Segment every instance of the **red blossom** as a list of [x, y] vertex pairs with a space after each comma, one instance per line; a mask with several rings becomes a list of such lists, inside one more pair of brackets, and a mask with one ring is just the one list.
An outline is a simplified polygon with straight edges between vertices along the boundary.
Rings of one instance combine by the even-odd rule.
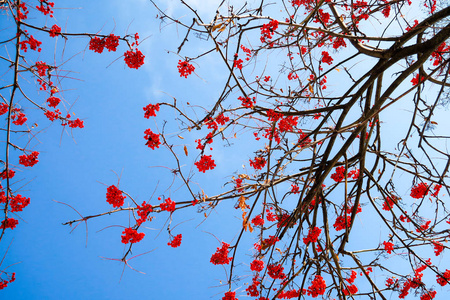
[[137, 230], [133, 229], [130, 227], [131, 228], [126, 228], [122, 233], [121, 239], [122, 237], [122, 243], [126, 244], [131, 243], [135, 243], [139, 242], [145, 237], [145, 233], [138, 233]]
[[250, 265], [250, 269], [253, 271], [259, 272], [263, 270], [264, 268], [264, 262], [260, 260], [255, 259], [255, 261], [254, 259]]
[[242, 67], [243, 60], [241, 59], [235, 59], [233, 62], [233, 68], [239, 68], [237, 69], [242, 70], [243, 65]]
[[213, 170], [216, 166], [216, 165], [211, 155], [202, 155], [200, 160], [199, 161], [194, 163], [197, 167], [199, 171], [205, 173], [205, 171], [209, 170]]
[[116, 36], [113, 34], [111, 34], [105, 38], [104, 39], [104, 47], [110, 51], [114, 52], [116, 51], [119, 44], [119, 40], [120, 36]]
[[235, 292], [228, 291], [230, 292], [226, 292], [224, 296], [223, 298], [222, 296], [222, 300], [237, 300], [239, 299], [235, 297]]
[[158, 104], [152, 105], [154, 104], [148, 104], [147, 106], [143, 107], [144, 112], [145, 110], [144, 118], [149, 119], [149, 117], [156, 117], [156, 112], [154, 111], [159, 111], [160, 107], [160, 105]]
[[340, 166], [335, 169], [335, 173], [331, 175], [331, 179], [332, 179], [336, 182], [340, 182], [345, 178], [344, 171], [345, 173], [345, 168], [344, 166]]
[[51, 107], [56, 108], [56, 107], [60, 102], [61, 100], [59, 98], [55, 97], [51, 96], [53, 97], [49, 97], [46, 101], [47, 102], [49, 107]]
[[8, 113], [9, 108], [8, 104], [2, 103], [0, 103], [0, 115], [2, 115], [6, 113], [7, 111]]
[[250, 164], [253, 168], [257, 170], [261, 170], [266, 165], [266, 161], [264, 157], [255, 157], [253, 161], [251, 160], [249, 160]]
[[424, 183], [419, 183], [419, 184], [415, 186], [411, 189], [411, 194], [409, 195], [413, 198], [417, 199], [421, 199], [427, 195], [428, 193], [428, 184]]
[[78, 118], [75, 120], [68, 120], [68, 124], [70, 128], [84, 128], [84, 122]]
[[284, 280], [286, 277], [285, 273], [284, 272], [284, 267], [280, 264], [269, 264], [267, 267], [267, 273], [271, 278], [276, 279]]
[[151, 129], [147, 129], [143, 132], [145, 133], [144, 139], [147, 141], [146, 144], [147, 146], [153, 150], [156, 148], [159, 148], [160, 144], [161, 144], [159, 135], [152, 132]]
[[27, 120], [27, 119], [24, 113], [21, 112], [20, 109], [15, 108], [11, 117], [13, 121], [13, 125], [14, 124], [19, 126], [24, 124]]
[[105, 40], [98, 37], [92, 37], [89, 43], [89, 50], [91, 50], [97, 53], [102, 53], [105, 46]]
[[229, 244], [222, 242], [222, 246], [220, 248], [218, 247], [216, 251], [211, 257], [210, 262], [215, 265], [219, 265], [228, 264], [231, 262], [232, 258], [233, 257], [228, 257], [229, 252], [228, 247], [229, 249]]
[[442, 286], [445, 286], [447, 283], [447, 281], [450, 281], [450, 270], [447, 269], [442, 275], [437, 275], [437, 283]]
[[23, 208], [24, 208], [29, 205], [30, 201], [30, 198], [28, 198], [24, 197], [19, 194], [14, 197], [11, 197], [10, 200], [9, 204], [11, 208], [11, 212], [19, 212], [23, 210]]
[[311, 283], [312, 283], [311, 286], [308, 287], [307, 293], [308, 295], [313, 297], [314, 298], [318, 297], [319, 295], [323, 295], [325, 292], [326, 287], [326, 283], [320, 275], [316, 275], [314, 279]]
[[61, 33], [61, 28], [57, 25], [56, 24], [52, 26], [49, 32], [50, 37], [55, 37]]
[[343, 289], [344, 296], [345, 295], [347, 296], [355, 294], [358, 292], [358, 288], [354, 285], [350, 285]]
[[146, 203], [146, 201], [145, 201], [139, 206], [138, 204], [137, 209], [137, 213], [140, 218], [136, 220], [137, 224], [140, 225], [146, 221], [149, 214], [153, 211], [152, 206], [152, 205]]
[[18, 222], [16, 219], [11, 218], [7, 218], [1, 222], [0, 229], [9, 229], [7, 228], [13, 229], [17, 226]]
[[175, 202], [170, 199], [172, 198], [168, 198], [164, 200], [166, 201], [160, 204], [161, 211], [167, 211], [172, 213], [175, 209], [176, 204]]
[[112, 185], [107, 188], [106, 199], [106, 200], [109, 204], [113, 205], [114, 208], [120, 207], [124, 205], [124, 199], [127, 197], [123, 195], [123, 193], [114, 185]]
[[443, 252], [444, 248], [443, 244], [437, 241], [432, 241], [432, 243], [434, 247], [434, 251], [436, 256], [438, 256]]
[[54, 7], [54, 3], [49, 1], [43, 0], [38, 0], [40, 1], [40, 5], [35, 7], [37, 8], [36, 9], [41, 12], [45, 15], [51, 14], [50, 15], [50, 17], [53, 18], [53, 12], [52, 8]]
[[7, 169], [3, 170], [0, 174], [0, 178], [4, 180], [7, 178], [11, 178], [10, 179], [14, 177], [15, 173], [15, 171], [10, 169], [9, 169], [7, 173], [6, 170]]
[[263, 226], [264, 224], [264, 220], [260, 214], [258, 215], [253, 218], [251, 222], [252, 222], [254, 226]]
[[330, 56], [328, 52], [324, 51], [322, 53], [322, 57], [321, 61], [324, 63], [326, 63], [330, 65], [332, 64], [333, 60], [334, 59]]
[[19, 156], [19, 164], [20, 164], [26, 167], [32, 167], [38, 162], [38, 158], [39, 152], [35, 151], [28, 155], [23, 155]]
[[125, 57], [124, 60], [128, 67], [131, 68], [137, 69], [143, 65], [145, 56], [143, 55], [141, 51], [136, 48], [135, 51], [136, 52], [130, 51], [126, 51], [124, 54]]
[[[15, 278], [15, 273], [12, 273], [12, 274], [9, 280], [0, 279], [0, 290], [1, 290], [7, 287], [9, 283], [11, 283], [15, 281], [16, 277]], [[6, 273], [4, 270], [3, 273]]]
[[391, 250], [392, 251], [395, 249], [393, 248], [394, 244], [393, 243], [384, 241], [383, 243], [384, 247], [388, 254], [391, 254]]
[[265, 41], [272, 38], [275, 31], [278, 27], [279, 23], [277, 20], [271, 20], [268, 24], [264, 24], [261, 28], [261, 35], [260, 39], [262, 43], [267, 42]]
[[395, 203], [397, 203], [397, 198], [395, 197], [387, 197], [384, 202], [383, 205], [382, 209], [386, 211], [391, 211], [394, 206]]
[[168, 245], [174, 248], [179, 247], [181, 245], [182, 235], [183, 234], [179, 234], [175, 236], [174, 236], [172, 240], [168, 243]]
[[195, 67], [187, 61], [183, 61], [179, 60], [177, 68], [178, 68], [178, 72], [180, 73], [180, 77], [184, 77], [187, 78], [187, 76], [191, 74], [195, 71]]
[[306, 244], [313, 243], [317, 242], [319, 236], [322, 230], [320, 228], [316, 227], [312, 228], [309, 228], [308, 234], [306, 238], [303, 238], [303, 242]]
[[256, 97], [251, 98], [249, 97], [243, 98], [245, 97], [239, 96], [238, 99], [239, 100], [242, 102], [242, 106], [246, 107], [247, 108], [253, 108], [253, 107], [256, 102]]
[[336, 231], [338, 231], [348, 228], [346, 227], [351, 225], [351, 216], [347, 216], [346, 220], [343, 216], [338, 216], [334, 224], [332, 225], [334, 226]]
[[53, 121], [57, 119], [61, 115], [61, 111], [60, 113], [59, 109], [57, 109], [53, 112], [49, 110], [48, 110], [43, 114], [51, 121]]
[[299, 188], [297, 185], [293, 184], [291, 184], [291, 193], [296, 194], [300, 193]]

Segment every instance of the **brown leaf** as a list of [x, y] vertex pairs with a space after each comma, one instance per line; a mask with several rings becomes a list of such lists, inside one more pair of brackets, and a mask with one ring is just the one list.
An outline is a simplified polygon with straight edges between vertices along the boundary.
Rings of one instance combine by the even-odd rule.
[[184, 149], [185, 155], [188, 156], [188, 151], [186, 146], [185, 144]]

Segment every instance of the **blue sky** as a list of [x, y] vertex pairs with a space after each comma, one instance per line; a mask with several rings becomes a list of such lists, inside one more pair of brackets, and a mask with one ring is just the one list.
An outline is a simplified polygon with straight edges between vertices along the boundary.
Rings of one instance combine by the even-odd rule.
[[[233, 242], [241, 227], [241, 222], [232, 202], [226, 203], [204, 220], [203, 214], [197, 214], [194, 208], [173, 215], [173, 234], [183, 233], [182, 247], [174, 249], [167, 246], [168, 236], [165, 226], [168, 214], [158, 214], [152, 222], [145, 224], [146, 239], [133, 247], [133, 259], [128, 262], [137, 272], [117, 261], [127, 248], [119, 241], [123, 226], [128, 226], [131, 217], [125, 212], [92, 220], [73, 229], [61, 223], [80, 217], [71, 206], [84, 216], [110, 210], [105, 198], [107, 186], [120, 183], [120, 187], [140, 203], [145, 200], [155, 204], [157, 196], [163, 195], [177, 201], [191, 200], [179, 179], [172, 185], [173, 176], [169, 170], [160, 166], [174, 166], [174, 161], [163, 149], [151, 150], [144, 145], [143, 133], [146, 128], [161, 129], [162, 123], [144, 119], [142, 107], [150, 103], [171, 102], [172, 97], [208, 108], [220, 94], [225, 77], [224, 68], [215, 54], [205, 57], [196, 62], [195, 76], [180, 78], [176, 68], [177, 61], [185, 56], [193, 56], [212, 47], [209, 42], [191, 37], [179, 57], [175, 52], [186, 31], [173, 24], [166, 26], [160, 32], [161, 23], [156, 17], [158, 13], [148, 0], [122, 1], [60, 1], [56, 2], [55, 21], [66, 32], [84, 32], [121, 35], [139, 33], [142, 42], [139, 48], [146, 56], [144, 66], [136, 71], [126, 67], [121, 56], [127, 49], [121, 44], [117, 52], [98, 54], [88, 50], [88, 38], [52, 39], [42, 36], [43, 52], [32, 58], [61, 64], [62, 86], [61, 96], [74, 106], [69, 110], [84, 120], [85, 128], [69, 130], [48, 121], [38, 114], [30, 113], [29, 124], [38, 123], [39, 134], [30, 141], [29, 148], [40, 152], [39, 163], [32, 168], [20, 169], [16, 176], [23, 179], [16, 184], [24, 195], [31, 198], [31, 203], [20, 215], [19, 226], [0, 243], [0, 254], [7, 253], [1, 267], [17, 273], [17, 280], [0, 293], [0, 297], [7, 299], [125, 299], [138, 297], [146, 299], [220, 299], [228, 287], [220, 285], [227, 281], [224, 267], [212, 265], [208, 260], [222, 241]], [[193, 180], [201, 183], [209, 196], [224, 190], [221, 184], [230, 181], [233, 172], [241, 172], [250, 157], [241, 155], [246, 149], [250, 156], [255, 143], [237, 139], [234, 143], [244, 148], [215, 146], [211, 153], [221, 167], [206, 174], [195, 172]], [[163, 106], [157, 117], [171, 121], [165, 129], [179, 153], [185, 144], [189, 146], [189, 156], [182, 159], [187, 169], [198, 158], [194, 140], [202, 136], [206, 131], [187, 133], [179, 131], [175, 113]], [[379, 242], [384, 240], [377, 226], [357, 219], [360, 225], [353, 231], [360, 236], [355, 246], [366, 243], [368, 232], [381, 235]], [[218, 1], [197, 1], [189, 1], [208, 22], [213, 15]], [[164, 1], [162, 5], [167, 13], [189, 21], [192, 16], [175, 1]], [[34, 84], [28, 84], [27, 92], [40, 101], [45, 101], [45, 94], [36, 92]], [[35, 24], [53, 25], [55, 20], [40, 18], [29, 20]], [[249, 262], [249, 251], [241, 251], [239, 259]], [[243, 263], [241, 274], [245, 280], [251, 274]], [[244, 250], [251, 250], [253, 239], [241, 244]], [[17, 136], [17, 142], [28, 142], [29, 136]], [[329, 90], [340, 83], [330, 77]], [[7, 24], [3, 14], [0, 24]], [[405, 196], [409, 187], [409, 182], [405, 184]], [[396, 258], [385, 258], [388, 264]], [[277, 68], [267, 69], [275, 74]], [[177, 135], [184, 137], [176, 143]], [[24, 103], [24, 109], [33, 109]], [[409, 112], [405, 106], [405, 119]], [[2, 38], [9, 32], [0, 33]], [[394, 118], [387, 114], [386, 120]]]

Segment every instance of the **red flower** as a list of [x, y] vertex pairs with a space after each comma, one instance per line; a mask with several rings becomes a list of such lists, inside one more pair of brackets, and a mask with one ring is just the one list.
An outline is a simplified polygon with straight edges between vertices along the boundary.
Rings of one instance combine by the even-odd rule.
[[437, 292], [435, 291], [427, 291], [429, 292], [425, 292], [420, 298], [420, 300], [429, 300], [434, 299], [435, 296]]
[[424, 197], [428, 194], [428, 185], [425, 183], [419, 183], [419, 184], [415, 186], [411, 189], [411, 193], [410, 196], [416, 199], [420, 199]]
[[344, 166], [340, 166], [335, 169], [336, 172], [335, 173], [331, 175], [331, 179], [332, 179], [336, 182], [340, 182], [345, 178], [344, 171], [345, 173], [345, 168]]
[[16, 171], [9, 169], [7, 174], [6, 170], [7, 169], [3, 170], [0, 174], [0, 178], [4, 180], [8, 178], [10, 178], [10, 179], [14, 177], [15, 173], [15, 172]]
[[272, 38], [275, 31], [278, 27], [279, 23], [277, 20], [271, 20], [268, 24], [264, 24], [261, 28], [261, 35], [260, 39], [262, 43], [266, 42], [266, 39], [270, 39]]
[[394, 205], [397, 201], [398, 200], [394, 197], [390, 198], [392, 197], [387, 197], [384, 202], [383, 205], [382, 209], [386, 211], [393, 210], [391, 209], [395, 206]]
[[256, 100], [255, 102], [256, 97], [251, 98], [249, 97], [243, 98], [245, 97], [239, 96], [238, 99], [239, 100], [242, 102], [242, 106], [246, 107], [247, 108], [253, 108], [253, 107], [256, 102]]
[[306, 238], [303, 238], [303, 242], [306, 244], [313, 242], [311, 243], [317, 242], [319, 236], [322, 230], [320, 228], [316, 227], [312, 228], [310, 228], [308, 234]]
[[43, 0], [39, 0], [40, 2], [40, 6], [36, 6], [36, 9], [41, 12], [45, 15], [50, 14], [50, 17], [53, 18], [53, 12], [52, 8], [54, 7], [54, 3], [52, 2], [47, 1]]
[[49, 110], [48, 110], [43, 114], [51, 121], [53, 121], [57, 119], [61, 115], [61, 111], [60, 113], [59, 109], [56, 109], [55, 112], [53, 112]]
[[394, 244], [393, 243], [384, 241], [383, 243], [384, 247], [388, 254], [391, 254], [391, 251], [395, 250], [393, 248]]
[[55, 37], [59, 34], [61, 33], [61, 28], [57, 25], [56, 24], [52, 26], [49, 32], [50, 36], [51, 37]]
[[260, 226], [264, 225], [264, 218], [263, 220], [261, 215], [258, 215], [254, 217], [251, 222], [252, 222], [254, 226]]
[[1, 222], [0, 229], [6, 229], [11, 228], [9, 229], [14, 229], [18, 223], [18, 221], [12, 218], [7, 218]]
[[130, 227], [131, 228], [126, 228], [122, 233], [121, 239], [122, 237], [122, 243], [126, 244], [129, 243], [135, 243], [139, 242], [144, 238], [145, 234], [146, 233], [138, 233], [137, 230], [133, 229]]
[[119, 46], [119, 40], [120, 36], [116, 36], [113, 34], [111, 34], [105, 38], [103, 38], [104, 42], [104, 47], [109, 50], [107, 51], [113, 51], [114, 53], [117, 49], [118, 44]]
[[251, 264], [250, 265], [250, 269], [253, 271], [259, 272], [263, 270], [264, 268], [264, 262], [260, 260], [255, 260], [257, 259], [253, 260]]
[[[15, 277], [15, 273], [12, 273], [10, 280], [6, 280], [0, 279], [0, 290], [1, 290], [7, 287], [8, 284], [14, 282], [16, 278]], [[6, 273], [5, 271], [4, 273]]]
[[320, 60], [324, 63], [328, 63], [327, 64], [331, 65], [333, 61], [333, 59], [329, 54], [328, 52], [324, 51], [322, 53], [322, 60]]
[[445, 286], [447, 283], [447, 281], [450, 281], [450, 270], [447, 269], [443, 274], [443, 276], [439, 275], [435, 276], [437, 277], [437, 283], [441, 285], [441, 286]]
[[354, 285], [350, 285], [343, 289], [344, 296], [345, 295], [347, 296], [355, 294], [358, 292], [358, 288]]
[[276, 279], [284, 280], [286, 277], [285, 273], [282, 271], [284, 271], [284, 267], [281, 265], [269, 264], [267, 267], [267, 273], [271, 278]]
[[146, 145], [153, 150], [156, 148], [159, 148], [159, 146], [161, 143], [159, 137], [159, 135], [152, 132], [151, 129], [147, 129], [144, 133], [145, 133], [144, 139], [146, 139], [147, 140]]
[[68, 123], [69, 127], [74, 128], [84, 128], [84, 126], [83, 121], [78, 118], [75, 120], [69, 120]]
[[185, 77], [185, 78], [193, 72], [195, 71], [195, 67], [191, 64], [188, 63], [188, 61], [183, 61], [179, 60], [177, 68], [178, 68], [178, 72], [180, 73], [180, 77]]
[[148, 119], [152, 116], [155, 117], [156, 115], [155, 111], [159, 111], [160, 107], [159, 104], [154, 104], [156, 105], [150, 104], [146, 105], [148, 106], [143, 107], [144, 112], [145, 110], [144, 118]]
[[38, 158], [39, 152], [35, 151], [28, 155], [23, 155], [19, 156], [19, 164], [21, 164], [26, 167], [32, 167], [38, 162]]
[[137, 206], [138, 211], [137, 212], [137, 213], [140, 218], [136, 221], [138, 225], [140, 225], [146, 221], [149, 214], [153, 211], [152, 209], [152, 205], [146, 203], [146, 201], [145, 201], [140, 205], [142, 206]]
[[172, 241], [168, 243], [168, 245], [174, 248], [179, 247], [181, 245], [182, 235], [183, 234], [179, 234], [174, 237], [173, 237]]
[[114, 185], [112, 185], [107, 188], [107, 192], [106, 196], [107, 202], [115, 207], [120, 207], [124, 205], [124, 199], [127, 197], [122, 194], [122, 192]]
[[265, 158], [261, 157], [255, 157], [253, 161], [251, 160], [249, 160], [251, 166], [256, 169], [259, 170], [260, 170], [266, 165], [266, 161]]
[[433, 240], [434, 249], [435, 255], [438, 256], [441, 254], [444, 249], [444, 247], [442, 243], [436, 241], [435, 243]]
[[11, 212], [18, 212], [24, 210], [22, 209], [29, 205], [30, 201], [30, 198], [26, 198], [20, 195], [16, 195], [15, 197], [10, 198], [10, 200], [9, 204], [11, 208]]
[[161, 210], [164, 211], [173, 212], [175, 209], [176, 203], [169, 198], [167, 198], [164, 203], [161, 203], [160, 206]]
[[133, 68], [137, 69], [143, 65], [145, 56], [143, 55], [141, 51], [136, 48], [135, 51], [136, 52], [130, 51], [126, 51], [124, 54], [125, 58], [124, 59], [125, 63], [127, 64], [129, 68]]
[[242, 70], [242, 66], [243, 60], [241, 59], [237, 60], [235, 59], [233, 63], [233, 68], [237, 68], [241, 70]]
[[347, 216], [346, 220], [343, 216], [338, 216], [334, 224], [333, 223], [333, 227], [335, 227], [335, 230], [338, 231], [345, 229], [349, 226], [351, 225], [351, 216]]
[[216, 166], [215, 162], [214, 161], [211, 157], [212, 157], [211, 155], [207, 156], [208, 155], [202, 155], [200, 160], [199, 161], [194, 163], [197, 167], [199, 171], [205, 173], [206, 170], [213, 170]]
[[233, 257], [228, 257], [229, 252], [228, 247], [229, 249], [229, 244], [222, 242], [222, 246], [220, 248], [218, 247], [216, 251], [211, 257], [210, 262], [215, 265], [219, 265], [228, 264], [231, 262], [232, 258]]
[[19, 126], [24, 124], [27, 120], [27, 119], [24, 113], [20, 112], [20, 110], [16, 108], [13, 113], [12, 118], [14, 124]]
[[100, 39], [99, 37], [94, 37], [93, 39], [92, 37], [89, 43], [89, 50], [92, 50], [97, 53], [102, 53], [105, 45], [105, 43], [104, 39]]
[[235, 297], [235, 292], [228, 291], [230, 292], [226, 292], [224, 296], [223, 298], [222, 296], [222, 300], [237, 300], [239, 299]]
[[61, 100], [59, 98], [55, 97], [51, 96], [53, 97], [50, 97], [45, 101], [48, 102], [48, 106], [51, 107], [57, 108], [56, 107], [60, 102]]
[[326, 287], [326, 283], [320, 275], [316, 275], [313, 281], [312, 282], [311, 286], [308, 287], [307, 294], [313, 297], [314, 298], [318, 297], [319, 295], [323, 295], [325, 292]]
[[7, 111], [8, 113], [9, 107], [8, 105], [4, 103], [0, 103], [0, 115], [2, 115], [6, 113]]

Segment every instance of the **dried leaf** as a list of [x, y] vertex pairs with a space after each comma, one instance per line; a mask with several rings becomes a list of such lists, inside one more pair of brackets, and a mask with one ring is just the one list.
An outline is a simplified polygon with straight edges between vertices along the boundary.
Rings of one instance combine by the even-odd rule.
[[186, 146], [185, 144], [184, 149], [185, 155], [188, 156], [188, 151]]
[[215, 25], [214, 25], [212, 29], [212, 33], [213, 32], [225, 24], [221, 23], [220, 23]]
[[182, 136], [178, 135], [177, 135], [180, 139], [184, 139]]
[[438, 123], [434, 121], [432, 121], [429, 123], [436, 125], [438, 125]]

